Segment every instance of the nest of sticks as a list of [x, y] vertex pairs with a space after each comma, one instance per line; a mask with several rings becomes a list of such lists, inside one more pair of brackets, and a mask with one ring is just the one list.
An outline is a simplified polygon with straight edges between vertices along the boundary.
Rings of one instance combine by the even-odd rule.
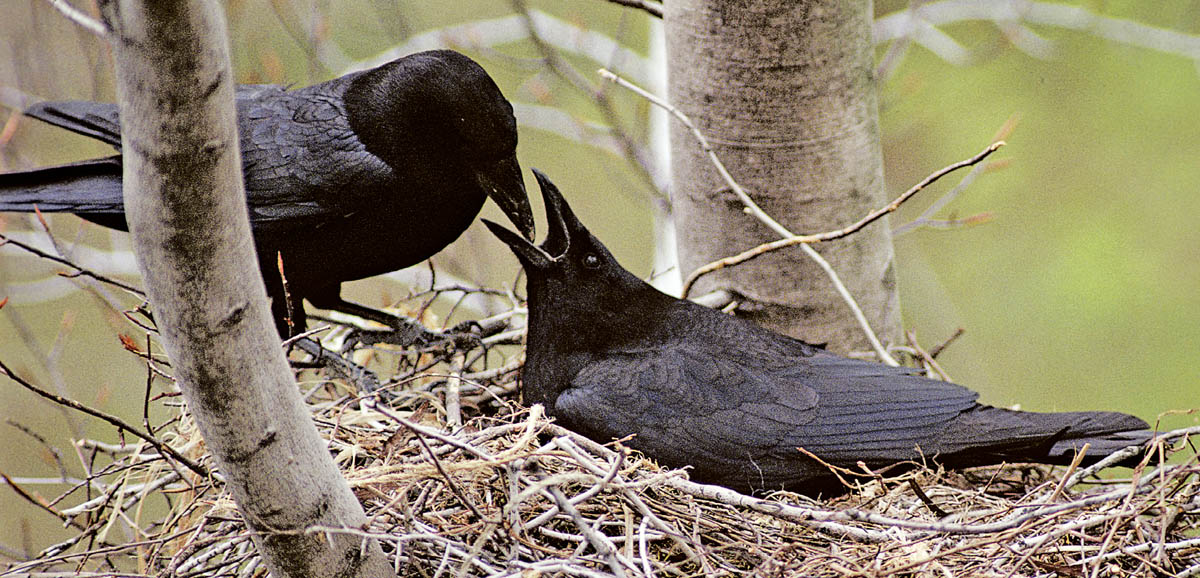
[[[360, 350], [356, 359], [382, 373], [389, 402], [369, 404], [355, 385], [322, 369], [300, 369], [299, 379], [316, 423], [371, 521], [361, 533], [378, 538], [400, 575], [411, 576], [911, 576], [1200, 576], [1200, 463], [1193, 440], [1200, 427], [1164, 435], [1152, 451], [1158, 459], [1133, 470], [1119, 469], [1007, 465], [952, 472], [923, 464], [898, 477], [867, 475], [847, 479], [847, 493], [825, 501], [787, 493], [756, 497], [688, 481], [686, 471], [667, 470], [616, 442], [601, 445], [556, 425], [540, 408], [520, 406], [516, 371], [521, 361], [519, 307], [490, 319], [487, 337], [426, 352], [379, 348]], [[148, 394], [148, 403], [169, 406], [174, 416], [149, 429], [159, 444], [134, 439], [118, 445], [83, 439], [77, 443], [91, 462], [89, 473], [55, 498], [45, 498], [9, 480], [10, 486], [78, 532], [30, 557], [10, 562], [0, 575], [247, 576], [267, 575], [234, 502], [217, 478], [195, 475], [184, 462], [211, 463], [171, 380], [159, 378], [158, 394]], [[156, 373], [170, 371], [141, 351]], [[459, 286], [429, 293], [464, 292]]]

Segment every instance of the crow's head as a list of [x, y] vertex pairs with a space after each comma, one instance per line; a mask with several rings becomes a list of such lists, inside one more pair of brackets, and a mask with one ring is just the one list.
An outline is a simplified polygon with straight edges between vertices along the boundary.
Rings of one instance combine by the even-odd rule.
[[548, 223], [548, 232], [544, 242], [536, 246], [496, 223], [484, 220], [485, 225], [514, 252], [526, 271], [530, 314], [530, 348], [542, 336], [554, 335], [555, 347], [582, 350], [618, 343], [641, 333], [652, 306], [661, 306], [674, 300], [651, 287], [621, 266], [607, 249], [578, 219], [554, 184], [542, 173], [534, 169], [543, 196]]
[[484, 223], [499, 239], [507, 244], [517, 256], [531, 278], [570, 276], [575, 277], [583, 274], [587, 271], [597, 271], [607, 268], [621, 268], [609, 252], [587, 229], [577, 218], [557, 188], [543, 172], [533, 169], [543, 197], [548, 224], [548, 233], [541, 245], [535, 245], [494, 222], [484, 219]]
[[357, 136], [367, 150], [395, 169], [411, 175], [416, 170], [430, 171], [442, 178], [462, 179], [467, 182], [456, 184], [474, 187], [495, 201], [522, 234], [532, 240], [534, 233], [534, 221], [516, 155], [518, 132], [512, 105], [484, 69], [469, 57], [451, 50], [434, 50], [409, 55], [354, 76], [345, 94], [347, 117]]

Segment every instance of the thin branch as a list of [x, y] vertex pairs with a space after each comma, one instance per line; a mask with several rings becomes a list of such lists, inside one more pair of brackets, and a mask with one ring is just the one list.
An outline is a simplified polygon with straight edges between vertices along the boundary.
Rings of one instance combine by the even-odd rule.
[[150, 444], [162, 454], [168, 455], [178, 461], [198, 475], [207, 478], [210, 474], [207, 468], [178, 453], [175, 449], [159, 440], [152, 435], [143, 431], [119, 418], [89, 407], [77, 401], [62, 397], [40, 388], [20, 377], [0, 360], [0, 372], [10, 379], [34, 393], [57, 404], [63, 405], [105, 421], [121, 430], [126, 431]]
[[804, 245], [838, 239], [854, 233], [885, 215], [895, 211], [905, 202], [932, 183], [949, 173], [968, 166], [976, 165], [1004, 145], [1005, 141], [996, 141], [979, 153], [970, 158], [954, 163], [931, 174], [885, 206], [871, 212], [855, 223], [840, 229], [812, 235], [792, 235], [769, 243], [765, 243], [739, 254], [706, 264], [693, 271], [684, 282], [684, 295], [688, 292], [697, 280], [704, 275], [726, 267], [737, 265], [769, 252], [796, 245]]
[[534, 18], [524, 0], [511, 0], [513, 7], [524, 19], [528, 32], [528, 38], [538, 50], [546, 64], [552, 72], [585, 94], [589, 96], [612, 130], [612, 135], [623, 150], [626, 157], [633, 159], [632, 165], [637, 169], [639, 174], [655, 193], [661, 194], [654, 172], [654, 163], [650, 160], [646, 151], [628, 134], [623, 125], [614, 105], [606, 92], [595, 87], [581, 74], [565, 61], [556, 49], [542, 37]]
[[656, 2], [648, 0], [607, 0], [608, 2], [619, 5], [639, 9], [656, 18], [663, 18], [663, 6], [661, 2]]
[[[764, 212], [735, 180], [718, 157], [706, 137], [684, 113], [669, 103], [618, 76], [607, 69], [599, 69], [599, 74], [604, 78], [643, 97], [653, 104], [665, 110], [685, 125], [696, 139], [723, 180], [743, 204], [746, 212], [754, 217], [785, 239], [797, 236]], [[874, 332], [857, 302], [846, 287], [835, 270], [820, 254], [806, 244], [802, 244], [802, 249], [828, 276], [835, 289], [847, 304], [879, 358], [888, 365], [899, 366], [898, 362], [889, 354]], [[691, 286], [685, 283], [682, 295], [685, 299]]]
[[69, 3], [65, 0], [48, 0], [49, 4], [61, 14], [69, 20], [87, 31], [103, 39], [107, 39], [111, 31], [104, 23], [86, 14]]
[[131, 285], [91, 271], [80, 266], [64, 258], [49, 253], [0, 233], [0, 246], [11, 244], [37, 256], [72, 268], [77, 271], [69, 276], [83, 275], [104, 283], [112, 285], [125, 290], [141, 298], [145, 298], [145, 292]]
[[604, 558], [612, 572], [617, 576], [623, 578], [627, 575], [621, 562], [628, 564], [619, 553], [616, 547], [608, 538], [591, 527], [576, 508], [571, 503], [557, 486], [550, 486], [546, 489], [551, 495], [561, 511], [565, 513], [576, 525], [592, 547]]
[[984, 221], [991, 216], [986, 213], [981, 213], [987, 217], [977, 215], [963, 219], [955, 219], [947, 221], [941, 221], [933, 219], [934, 215], [952, 201], [964, 190], [974, 182], [989, 166], [984, 164], [977, 164], [963, 177], [957, 185], [933, 203], [914, 220], [894, 228], [892, 232], [893, 236], [898, 236], [924, 226], [944, 227], [948, 224], [958, 225], [969, 224], [980, 221]]

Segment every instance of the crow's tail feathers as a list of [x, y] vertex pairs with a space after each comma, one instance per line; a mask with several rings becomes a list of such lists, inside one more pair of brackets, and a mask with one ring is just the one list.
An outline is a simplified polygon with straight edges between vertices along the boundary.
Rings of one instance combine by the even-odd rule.
[[43, 101], [24, 109], [23, 114], [61, 128], [102, 141], [120, 149], [121, 141], [118, 107], [115, 103], [101, 103], [86, 101]]
[[[1146, 422], [1134, 416], [1115, 412], [1087, 412], [1039, 413], [1016, 411], [980, 405], [958, 416], [945, 437], [947, 451], [941, 461], [952, 467], [965, 467], [1003, 461], [1057, 464], [1070, 464], [1086, 443], [1089, 447], [1081, 464], [1091, 464], [1129, 446], [1143, 446], [1155, 436]], [[1134, 466], [1143, 457], [1141, 452], [1117, 465]]]
[[32, 212], [36, 209], [42, 212], [70, 212], [106, 226], [124, 229], [124, 212], [121, 181], [122, 171], [119, 156], [105, 158], [11, 173], [0, 174], [0, 212]]

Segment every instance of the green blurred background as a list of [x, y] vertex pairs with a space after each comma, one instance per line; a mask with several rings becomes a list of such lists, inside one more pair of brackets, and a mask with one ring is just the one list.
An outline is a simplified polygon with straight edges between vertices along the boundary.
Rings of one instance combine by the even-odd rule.
[[[1154, 28], [1125, 27], [1137, 38], [1159, 39], [1155, 30], [1176, 33], [1155, 50], [1107, 40], [1094, 30], [967, 20], [940, 27], [942, 44], [880, 43], [879, 56], [888, 55], [881, 105], [887, 177], [893, 196], [938, 168], [979, 152], [1006, 125], [1016, 124], [1000, 154], [1003, 170], [989, 170], [937, 215], [945, 220], [987, 213], [991, 219], [967, 228], [914, 230], [896, 239], [905, 323], [928, 348], [964, 327], [967, 332], [939, 358], [953, 379], [980, 391], [986, 403], [1036, 410], [1114, 409], [1133, 413], [1155, 423], [1164, 412], [1200, 406], [1200, 165], [1200, 5], [1193, 1], [1104, 2], [1103, 15]], [[547, 69], [510, 1], [421, 2], [227, 1], [235, 68], [239, 81], [305, 84], [342, 74], [346, 67], [391, 49], [426, 49], [437, 43], [460, 49], [482, 62], [517, 107], [523, 125], [519, 154], [524, 167], [539, 167], [555, 179], [587, 223], [634, 273], [649, 277], [653, 268], [657, 169], [638, 168], [599, 126], [611, 120], [580, 87]], [[36, 383], [140, 424], [146, 367], [121, 347], [117, 334], [141, 337], [99, 294], [74, 290], [71, 282], [53, 277], [64, 268], [0, 247], [0, 298], [11, 298], [0, 314], [0, 360]], [[606, 65], [651, 88], [659, 85], [649, 67], [657, 35], [644, 14], [598, 0], [531, 2], [543, 34], [587, 84], [607, 92], [625, 133], [644, 155], [653, 156], [656, 135], [648, 104], [598, 79], [593, 70]], [[112, 100], [111, 58], [101, 41], [69, 24], [43, 1], [8, 2], [0, 29], [0, 85], [7, 103], [15, 98], [12, 88], [44, 98]], [[116, 442], [111, 428], [59, 410], [5, 379], [0, 384], [0, 461], [0, 473], [25, 478], [59, 476], [50, 447], [58, 448], [71, 476], [82, 471], [70, 441], [82, 436]], [[0, 135], [0, 169], [13, 170], [109, 153], [87, 139], [3, 114], [6, 129]], [[434, 260], [440, 270], [495, 287], [512, 281], [517, 262], [477, 225], [454, 248]], [[36, 551], [68, 535], [57, 520], [0, 487], [0, 545], [7, 550]], [[55, 236], [68, 252], [90, 247], [108, 251], [97, 269], [131, 271], [126, 239], [68, 216], [50, 218]], [[388, 279], [351, 283], [350, 295], [380, 305], [406, 293], [404, 286]], [[893, 227], [907, 223], [959, 181], [957, 173], [920, 195], [892, 218]], [[26, 216], [3, 215], [0, 226], [7, 234], [35, 229]], [[1196, 424], [1197, 414], [1163, 417], [1163, 429]], [[875, 5], [879, 17], [905, 10], [907, 3], [883, 1]], [[920, 8], [934, 14], [968, 2], [930, 2]], [[26, 484], [42, 496], [56, 496], [62, 486]], [[127, 308], [137, 303], [113, 291], [109, 296]], [[603, 42], [606, 37], [633, 52], [626, 55]], [[46, 438], [42, 443], [13, 424]]]

